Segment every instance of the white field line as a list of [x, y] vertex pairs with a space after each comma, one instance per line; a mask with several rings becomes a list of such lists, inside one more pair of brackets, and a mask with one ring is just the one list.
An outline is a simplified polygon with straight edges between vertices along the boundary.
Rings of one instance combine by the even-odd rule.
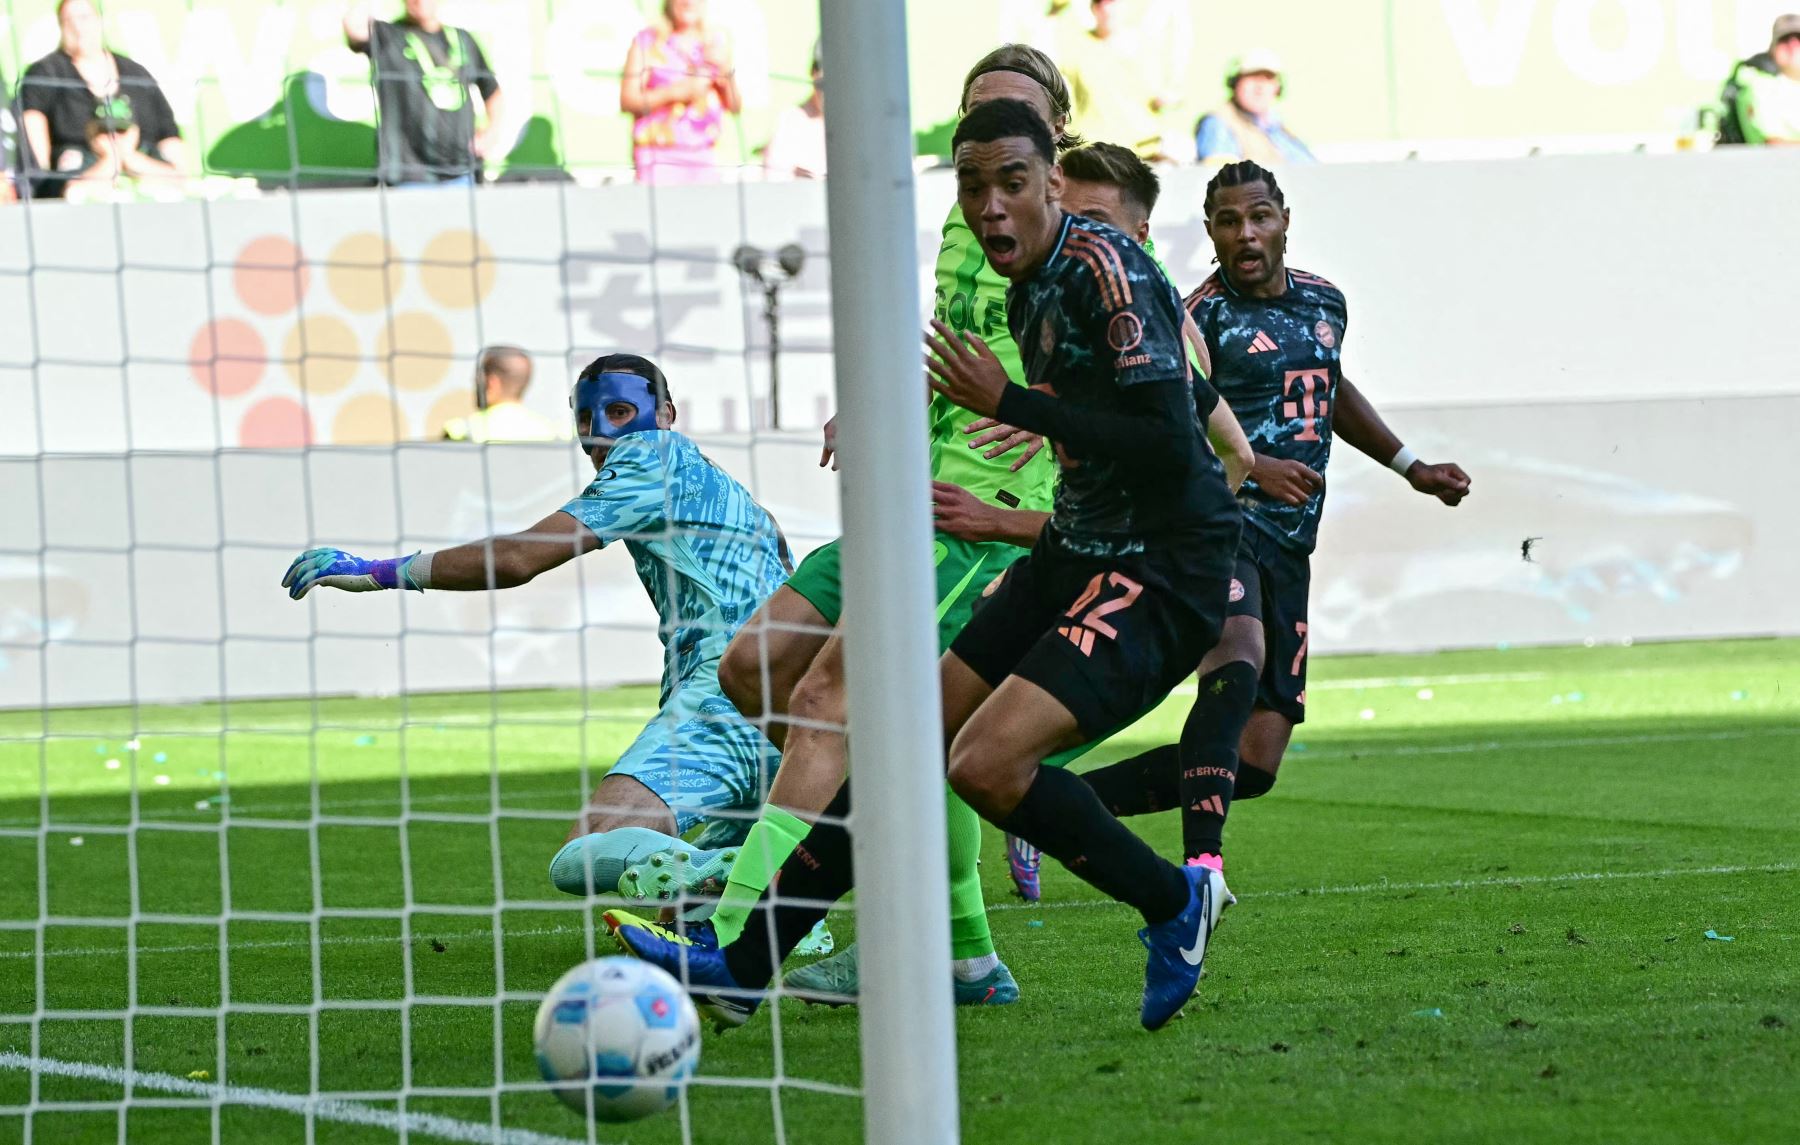
[[[1592, 746], [1623, 746], [1800, 736], [1800, 724], [1734, 731], [1669, 733], [1647, 735], [1575, 736], [1529, 740], [1491, 740], [1420, 746], [1350, 743], [1324, 748], [1302, 749], [1291, 753], [1315, 759], [1354, 755], [1403, 757], [1478, 753], [1517, 750], [1546, 750]], [[531, 800], [569, 796], [571, 816], [579, 808], [579, 798], [572, 788], [558, 787], [554, 789], [504, 790], [503, 798]], [[398, 795], [391, 797], [319, 800], [321, 811], [374, 806], [387, 807], [398, 803]], [[273, 813], [310, 811], [310, 802], [272, 804], [247, 803], [248, 811], [233, 808], [236, 814], [260, 818]], [[409, 799], [410, 805], [480, 801], [484, 796], [472, 792], [416, 794]], [[469, 778], [469, 773], [450, 775], [411, 775], [410, 782], [423, 785], [442, 779]], [[0, 827], [13, 828], [39, 826], [38, 818], [0, 819]], [[53, 828], [61, 833], [77, 830], [88, 821], [57, 822]], [[152, 822], [175, 817], [167, 815], [145, 815], [141, 821]], [[82, 798], [106, 793], [84, 792], [71, 797]], [[526, 810], [503, 802], [501, 810]], [[590, 768], [590, 776], [604, 775], [599, 768]], [[198, 792], [207, 789], [193, 786], [184, 790]]]
[[[1400, 883], [1381, 882], [1254, 892], [1238, 895], [1239, 899], [1303, 897], [1326, 895], [1351, 895], [1442, 890], [1517, 888], [1562, 884], [1745, 874], [1800, 872], [1800, 863], [1774, 863], [1752, 865], [1728, 865], [1694, 868], [1672, 868], [1644, 871], [1571, 872], [1562, 874]], [[1083, 907], [1107, 907], [1125, 905], [1108, 899], [1052, 903], [1001, 903], [988, 906], [988, 912]]]
[[[1250, 892], [1237, 896], [1242, 899], [1303, 897], [1319, 895], [1349, 895], [1442, 890], [1510, 888], [1575, 883], [1748, 874], [1800, 872], [1800, 863], [1776, 863], [1633, 871], [1574, 872], [1561, 874], [1401, 883], [1379, 882]], [[988, 905], [987, 911], [1045, 911], [1122, 906], [1113, 900], [1074, 900], [1044, 903], [997, 903]], [[504, 937], [554, 937], [586, 934], [583, 926], [557, 926], [532, 928], [501, 928]], [[415, 943], [432, 937], [476, 940], [492, 937], [492, 928], [484, 926], [461, 929], [442, 929], [423, 935], [415, 922]], [[319, 938], [318, 945], [377, 945], [398, 943], [396, 935], [348, 935]], [[217, 953], [218, 943], [138, 946], [138, 954]], [[294, 948], [310, 947], [314, 943], [305, 939], [230, 942], [231, 950]], [[45, 951], [45, 958], [69, 957], [122, 956], [122, 946], [103, 948], [58, 949]], [[37, 957], [35, 951], [0, 951], [0, 962]], [[608, 942], [596, 930], [595, 950], [608, 950]], [[197, 920], [194, 925], [210, 925], [209, 920]]]
[[1576, 736], [1533, 740], [1477, 741], [1467, 743], [1414, 746], [1394, 746], [1377, 743], [1367, 744], [1346, 743], [1294, 753], [1290, 747], [1290, 760], [1295, 754], [1305, 758], [1324, 758], [1354, 755], [1369, 757], [1393, 756], [1397, 757], [1476, 753], [1493, 751], [1538, 750], [1602, 746], [1625, 746], [1670, 743], [1727, 741], [1800, 735], [1800, 724], [1731, 731], [1608, 736]]
[[11, 1051], [0, 1051], [0, 1069], [31, 1072], [39, 1075], [97, 1081], [139, 1089], [173, 1093], [221, 1105], [253, 1106], [307, 1116], [317, 1120], [369, 1126], [400, 1133], [452, 1141], [493, 1145], [586, 1145], [583, 1139], [568, 1138], [421, 1113], [399, 1113], [352, 1101], [310, 1096], [260, 1088], [196, 1081], [169, 1074], [33, 1056]]
[[[414, 736], [437, 731], [473, 731], [520, 728], [546, 724], [571, 727], [596, 723], [639, 723], [659, 714], [662, 710], [648, 705], [588, 710], [573, 708], [511, 709], [497, 713], [460, 713], [427, 718], [409, 717], [402, 722], [338, 722], [328, 717], [308, 720], [281, 718], [247, 721], [240, 724], [153, 728], [138, 731], [135, 736], [142, 744], [154, 739], [178, 742], [232, 736], [293, 733], [360, 734], [397, 734], [402, 731]], [[34, 744], [43, 740], [102, 742], [111, 744], [118, 733], [103, 734], [85, 731], [0, 735], [0, 744]]]
[[[1316, 680], [1308, 683], [1308, 691], [1354, 690], [1387, 688], [1530, 682], [1551, 678], [1548, 672], [1513, 672], [1509, 673], [1481, 673], [1442, 675], [1415, 675]], [[1176, 686], [1172, 694], [1192, 696], [1197, 694], [1197, 686], [1191, 682]]]

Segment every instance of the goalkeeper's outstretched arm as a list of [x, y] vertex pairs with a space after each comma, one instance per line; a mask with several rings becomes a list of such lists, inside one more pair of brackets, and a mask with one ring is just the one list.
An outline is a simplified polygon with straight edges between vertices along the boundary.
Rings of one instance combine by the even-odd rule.
[[599, 540], [591, 530], [566, 512], [557, 511], [523, 532], [498, 536], [431, 553], [418, 553], [405, 557], [369, 560], [335, 548], [308, 549], [291, 563], [281, 583], [292, 599], [299, 600], [317, 585], [356, 592], [392, 589], [475, 591], [516, 587], [599, 546]]

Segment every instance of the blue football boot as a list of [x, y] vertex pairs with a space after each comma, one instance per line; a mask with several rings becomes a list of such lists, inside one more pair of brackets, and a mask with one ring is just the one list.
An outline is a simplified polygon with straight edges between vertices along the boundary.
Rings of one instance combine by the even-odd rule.
[[1144, 927], [1137, 932], [1148, 953], [1140, 1017], [1144, 1028], [1153, 1031], [1162, 1027], [1179, 1012], [1197, 988], [1207, 947], [1224, 909], [1236, 901], [1228, 890], [1222, 872], [1197, 864], [1182, 869], [1191, 890], [1188, 906], [1171, 920]]
[[[763, 989], [741, 987], [733, 978], [715, 938], [689, 937], [621, 911], [608, 911], [602, 916], [618, 943], [627, 953], [660, 968], [679, 981], [698, 1006], [722, 1029], [742, 1026], [758, 1009], [764, 993]], [[705, 937], [711, 934], [710, 924], [703, 924]]]

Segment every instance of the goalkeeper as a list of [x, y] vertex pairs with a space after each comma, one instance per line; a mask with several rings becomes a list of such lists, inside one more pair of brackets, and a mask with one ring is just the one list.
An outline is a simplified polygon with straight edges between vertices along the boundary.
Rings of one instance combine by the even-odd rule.
[[582, 892], [591, 869], [594, 889], [610, 891], [627, 865], [681, 847], [679, 836], [699, 826], [721, 879], [752, 816], [719, 816], [721, 811], [758, 809], [777, 759], [758, 730], [725, 699], [718, 684], [719, 659], [733, 634], [784, 581], [792, 567], [786, 543], [770, 513], [673, 426], [677, 415], [663, 374], [651, 360], [631, 354], [610, 354], [584, 368], [571, 395], [576, 435], [598, 474], [581, 495], [524, 532], [408, 557], [369, 561], [332, 547], [308, 550], [293, 561], [281, 583], [296, 601], [318, 586], [356, 592], [389, 589], [476, 591], [511, 588], [616, 540], [623, 541], [659, 616], [665, 659], [658, 712], [601, 781], [550, 870], [558, 886]]

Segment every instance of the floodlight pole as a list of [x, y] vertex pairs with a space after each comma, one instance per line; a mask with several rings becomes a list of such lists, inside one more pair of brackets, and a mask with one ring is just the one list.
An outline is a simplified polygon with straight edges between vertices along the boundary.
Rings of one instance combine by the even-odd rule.
[[926, 394], [923, 378], [905, 4], [896, 0], [820, 0], [822, 58], [833, 79], [826, 111], [831, 285], [841, 478], [847, 686], [854, 775], [852, 820], [857, 886], [864, 1136], [869, 1145], [954, 1145], [960, 1138], [950, 969], [944, 780], [927, 457]]

